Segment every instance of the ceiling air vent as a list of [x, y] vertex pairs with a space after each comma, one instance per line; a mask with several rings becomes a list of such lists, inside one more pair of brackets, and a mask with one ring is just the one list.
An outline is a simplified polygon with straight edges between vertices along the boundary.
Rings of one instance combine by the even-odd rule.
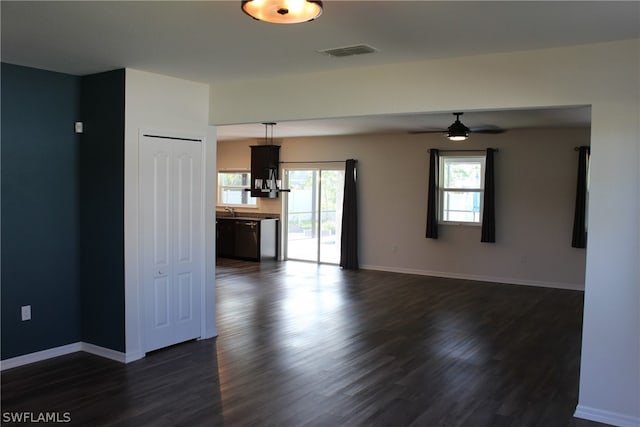
[[357, 55], [368, 54], [378, 52], [378, 50], [368, 45], [361, 44], [359, 45], [355, 45], [337, 48], [327, 49], [317, 51], [320, 53], [326, 54], [326, 55], [339, 58], [344, 57]]

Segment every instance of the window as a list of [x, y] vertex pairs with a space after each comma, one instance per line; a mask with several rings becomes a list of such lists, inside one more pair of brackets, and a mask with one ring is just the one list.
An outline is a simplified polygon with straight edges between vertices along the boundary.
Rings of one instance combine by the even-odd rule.
[[454, 223], [481, 224], [482, 201], [483, 197], [485, 160], [485, 156], [440, 156], [439, 199], [440, 205], [439, 219], [440, 223]]
[[250, 191], [244, 191], [250, 188], [251, 176], [249, 171], [226, 171], [218, 173], [218, 205], [231, 206], [257, 207], [257, 201], [255, 197], [251, 197]]

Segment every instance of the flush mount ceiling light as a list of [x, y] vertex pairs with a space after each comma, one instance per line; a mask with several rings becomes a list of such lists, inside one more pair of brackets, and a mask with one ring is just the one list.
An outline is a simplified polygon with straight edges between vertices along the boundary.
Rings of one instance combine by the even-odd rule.
[[448, 127], [448, 131], [447, 138], [452, 141], [464, 141], [469, 137], [469, 133], [470, 129], [463, 124], [459, 119], [459, 116], [463, 114], [462, 112], [453, 113], [456, 117], [455, 121], [452, 125]]
[[322, 1], [310, 0], [243, 0], [241, 6], [243, 11], [254, 19], [272, 23], [285, 24], [290, 24], [306, 22], [313, 20], [322, 14]]

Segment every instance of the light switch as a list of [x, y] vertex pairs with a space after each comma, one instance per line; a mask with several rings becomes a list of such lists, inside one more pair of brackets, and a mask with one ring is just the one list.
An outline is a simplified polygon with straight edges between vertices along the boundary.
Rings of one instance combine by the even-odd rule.
[[22, 321], [26, 321], [31, 319], [31, 305], [21, 306], [21, 313]]

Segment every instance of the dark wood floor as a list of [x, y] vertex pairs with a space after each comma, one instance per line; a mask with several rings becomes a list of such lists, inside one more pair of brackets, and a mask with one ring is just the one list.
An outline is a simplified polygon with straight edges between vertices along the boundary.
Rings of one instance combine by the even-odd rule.
[[81, 352], [2, 372], [2, 418], [13, 411], [69, 413], [74, 425], [168, 426], [477, 426], [556, 426], [591, 427], [603, 425], [571, 418], [577, 402], [583, 296], [580, 292], [445, 279], [371, 271], [348, 272], [335, 267], [301, 263], [252, 263], [219, 259], [217, 274], [217, 317], [219, 338], [186, 343], [149, 354], [145, 359], [125, 365]]

